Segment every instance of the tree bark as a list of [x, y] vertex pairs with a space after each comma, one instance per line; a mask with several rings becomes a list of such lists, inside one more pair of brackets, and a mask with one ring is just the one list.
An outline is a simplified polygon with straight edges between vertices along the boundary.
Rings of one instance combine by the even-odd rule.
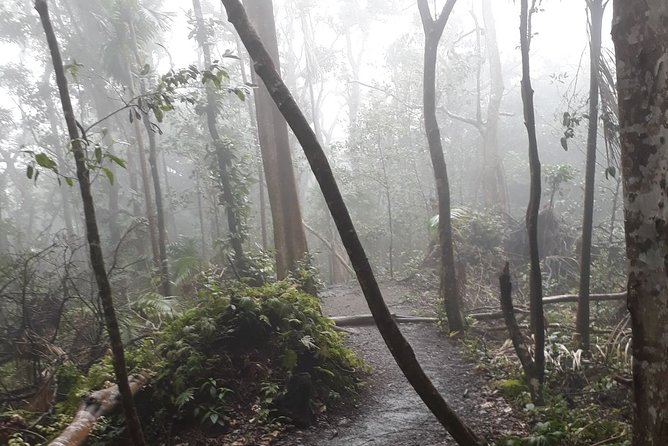
[[537, 404], [543, 404], [540, 378], [536, 363], [523, 341], [521, 332], [515, 316], [515, 312], [512, 301], [512, 285], [509, 270], [509, 264], [506, 262], [503, 272], [499, 277], [500, 287], [500, 302], [503, 315], [508, 332], [523, 369], [532, 399]]
[[529, 242], [530, 266], [530, 325], [535, 341], [535, 365], [540, 384], [544, 381], [544, 353], [545, 333], [542, 294], [542, 281], [539, 252], [538, 229], [538, 218], [541, 194], [541, 168], [539, 159], [536, 132], [533, 96], [530, 75], [530, 63], [531, 16], [528, 5], [528, 0], [521, 0], [520, 34], [521, 46], [522, 70], [521, 92], [522, 96], [524, 117], [529, 143], [530, 185], [530, 197], [526, 215], [526, 224]]
[[436, 68], [438, 45], [448, 18], [457, 0], [448, 0], [444, 6], [438, 19], [433, 19], [426, 0], [418, 0], [417, 4], [419, 9], [425, 36], [423, 87], [424, 115], [425, 128], [435, 179], [438, 199], [439, 219], [438, 227], [440, 250], [441, 269], [440, 274], [440, 295], [444, 303], [450, 331], [459, 332], [464, 330], [464, 321], [460, 308], [460, 298], [455, 269], [450, 203], [450, 194], [447, 169], [442, 147], [440, 131], [436, 116]]
[[585, 182], [581, 248], [579, 268], [579, 293], [578, 306], [576, 314], [576, 333], [578, 334], [580, 347], [585, 351], [589, 351], [590, 345], [589, 327], [590, 323], [590, 308], [589, 303], [592, 237], [597, 142], [598, 132], [599, 74], [601, 47], [602, 22], [604, 9], [603, 0], [587, 0], [587, 7], [589, 14], [590, 48], [590, 75], [589, 96], [588, 129], [585, 171]]
[[[232, 154], [230, 148], [219, 135], [217, 127], [216, 96], [212, 86], [207, 82], [206, 89], [206, 112], [207, 127], [216, 151], [219, 177], [227, 220], [231, 246], [234, 253], [234, 260], [236, 268], [243, 275], [246, 270], [246, 262], [242, 244], [244, 237], [239, 207], [232, 188], [231, 169]], [[211, 66], [211, 56], [209, 47], [206, 41], [205, 28], [200, 0], [193, 0], [193, 5], [196, 21], [197, 30], [196, 37], [203, 55], [204, 69], [208, 70]]]
[[151, 175], [155, 197], [157, 233], [158, 241], [159, 266], [160, 278], [160, 291], [165, 296], [171, 296], [171, 286], [167, 253], [167, 238], [166, 234], [162, 192], [157, 161], [157, 145], [155, 136], [155, 132], [151, 125], [148, 113], [142, 111], [144, 125], [149, 139], [149, 164], [151, 171]]
[[440, 422], [460, 445], [480, 445], [485, 444], [457, 416], [448, 405], [421, 368], [410, 345], [403, 336], [385, 304], [377, 282], [335, 180], [330, 166], [322, 148], [308, 122], [282, 80], [267, 51], [249, 21], [239, 0], [221, 0], [228, 13], [228, 19], [235, 27], [254, 62], [256, 72], [267, 87], [273, 99], [290, 126], [301, 145], [320, 187], [347, 251], [365, 297], [383, 338], [398, 364], [413, 387]]
[[668, 323], [668, 226], [666, 214], [666, 196], [668, 189], [668, 9], [665, 0], [623, 1], [615, 0], [614, 5], [612, 33], [616, 51], [617, 80], [624, 194], [626, 245], [628, 264], [627, 304], [630, 312], [633, 337], [633, 404], [634, 412], [632, 445], [637, 446], [657, 446], [668, 444]]
[[60, 52], [57, 41], [49, 16], [46, 0], [35, 0], [34, 6], [39, 14], [51, 55], [66, 124], [76, 165], [77, 176], [82, 198], [91, 265], [94, 272], [106, 324], [110, 339], [115, 375], [130, 437], [135, 446], [143, 446], [145, 442], [128, 380], [123, 345], [114, 307], [111, 288], [105, 266], [96, 218], [94, 201], [92, 196], [89, 171], [86, 162], [86, 156], [76, 123]]
[[[303, 226], [290, 149], [287, 128], [279, 110], [273, 103], [268, 91], [263, 83], [259, 82], [255, 94], [255, 100], [259, 137], [272, 217], [277, 273], [279, 279], [285, 278], [298, 262], [305, 258], [308, 250]], [[248, 9], [248, 15], [266, 44], [268, 52], [275, 63], [276, 70], [280, 73], [280, 68], [273, 10], [272, 0], [246, 0], [245, 4]]]
[[504, 171], [498, 149], [498, 124], [504, 89], [502, 69], [496, 34], [495, 19], [493, 13], [491, 0], [482, 0], [482, 13], [485, 30], [485, 46], [489, 63], [490, 81], [490, 93], [487, 110], [487, 119], [484, 127], [483, 142], [483, 194], [485, 205], [491, 208], [496, 208], [504, 212], [507, 210], [507, 190]]
[[[96, 422], [100, 417], [111, 414], [117, 409], [120, 398], [117, 384], [113, 386], [93, 392], [84, 398], [73, 420], [61, 434], [49, 443], [49, 446], [76, 446], [83, 445], [94, 428]], [[140, 391], [145, 385], [147, 381], [147, 377], [141, 374], [130, 376], [128, 385], [133, 395]]]

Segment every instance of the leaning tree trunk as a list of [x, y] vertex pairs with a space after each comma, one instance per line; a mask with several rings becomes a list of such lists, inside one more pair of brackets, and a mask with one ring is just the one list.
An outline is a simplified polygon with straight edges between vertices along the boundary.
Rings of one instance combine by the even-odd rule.
[[625, 224], [628, 264], [628, 306], [630, 311], [633, 336], [633, 445], [652, 446], [668, 444], [668, 265], [668, 226], [666, 212], [666, 196], [668, 188], [668, 7], [664, 0], [648, 0], [642, 1], [614, 0], [613, 34], [617, 63], [617, 80], [624, 194]]
[[228, 18], [238, 32], [254, 63], [256, 72], [268, 88], [269, 92], [300, 143], [321, 189], [325, 199], [345, 246], [367, 302], [381, 334], [397, 363], [413, 387], [441, 423], [460, 445], [479, 445], [484, 444], [457, 416], [447, 404], [421, 368], [410, 345], [403, 336], [385, 304], [374, 275], [335, 180], [330, 166], [322, 148], [308, 122], [281, 78], [274, 65], [270, 56], [250, 23], [239, 0], [222, 0], [228, 14]]
[[599, 79], [601, 47], [602, 22], [604, 9], [602, 0], [587, 0], [590, 22], [590, 73], [588, 130], [585, 175], [585, 183], [581, 249], [579, 270], [579, 297], [576, 318], [576, 331], [579, 337], [579, 342], [582, 349], [589, 352], [590, 336], [589, 330], [590, 318], [589, 294], [590, 290], [591, 250], [592, 240], [595, 179], [598, 121]]
[[425, 128], [434, 172], [438, 199], [439, 217], [438, 229], [439, 237], [441, 266], [440, 283], [440, 295], [444, 302], [450, 331], [458, 332], [464, 330], [464, 323], [460, 308], [460, 295], [455, 268], [450, 209], [450, 194], [446, 163], [443, 152], [439, 127], [436, 116], [436, 90], [435, 86], [436, 78], [436, 66], [438, 45], [448, 18], [457, 0], [448, 0], [444, 6], [438, 19], [434, 20], [431, 15], [427, 0], [417, 0], [425, 35], [423, 90]]
[[102, 304], [105, 321], [110, 339], [115, 376], [125, 414], [129, 435], [135, 446], [143, 446], [145, 442], [128, 380], [122, 340], [112, 298], [112, 292], [105, 266], [95, 212], [95, 206], [91, 191], [90, 174], [88, 169], [85, 150], [80, 137], [69, 93], [67, 81], [57, 40], [49, 16], [46, 0], [35, 0], [35, 8], [40, 16], [51, 55], [72, 150], [74, 156], [78, 181], [82, 198], [87, 237], [91, 262], [98, 288], [99, 296]]
[[530, 189], [530, 197], [526, 215], [526, 224], [529, 242], [530, 266], [530, 323], [535, 342], [535, 361], [536, 373], [542, 385], [544, 378], [544, 356], [545, 328], [542, 297], [542, 282], [537, 231], [539, 210], [541, 194], [541, 168], [538, 153], [533, 96], [533, 91], [530, 77], [529, 52], [531, 33], [531, 19], [527, 0], [521, 0], [521, 20], [520, 28], [522, 71], [521, 91], [523, 104], [524, 119], [529, 141]]

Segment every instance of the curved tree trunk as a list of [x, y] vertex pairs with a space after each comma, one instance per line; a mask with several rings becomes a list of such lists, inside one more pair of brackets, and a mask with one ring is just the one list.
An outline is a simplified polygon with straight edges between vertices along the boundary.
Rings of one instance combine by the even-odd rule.
[[438, 19], [434, 20], [431, 15], [427, 0], [417, 0], [425, 35], [423, 91], [425, 128], [434, 172], [438, 198], [439, 218], [438, 228], [439, 236], [441, 268], [440, 279], [440, 295], [444, 302], [450, 331], [458, 332], [464, 330], [464, 322], [460, 308], [460, 298], [455, 268], [450, 209], [450, 194], [446, 163], [443, 152], [440, 133], [436, 117], [435, 90], [437, 53], [438, 45], [448, 18], [456, 0], [448, 0], [444, 6]]
[[668, 7], [665, 0], [648, 0], [640, 1], [614, 0], [613, 39], [615, 44], [617, 64], [617, 80], [624, 194], [626, 243], [628, 261], [628, 307], [630, 311], [633, 336], [633, 400], [634, 412], [632, 445], [637, 446], [657, 446], [668, 444], [668, 323], [668, 280], [667, 269], [668, 247], [666, 205], [666, 195], [668, 188], [668, 23]]
[[[522, 74], [521, 89], [525, 124], [529, 141], [530, 187], [530, 197], [526, 215], [526, 224], [529, 242], [530, 266], [530, 316], [531, 328], [535, 341], [535, 366], [537, 375], [541, 385], [544, 379], [544, 353], [545, 333], [542, 294], [542, 281], [539, 252], [538, 233], [538, 218], [541, 194], [541, 168], [538, 154], [533, 97], [533, 90], [531, 84], [529, 58], [531, 31], [531, 15], [528, 5], [528, 0], [521, 0], [521, 18], [520, 31], [522, 66]], [[541, 402], [541, 398], [538, 394], [537, 404]]]
[[318, 182], [354, 268], [359, 282], [372, 314], [382, 336], [402, 371], [428, 407], [459, 444], [469, 446], [485, 444], [457, 416], [447, 404], [421, 368], [410, 345], [403, 336], [384, 302], [374, 275], [342, 197], [325, 154], [308, 122], [282, 80], [262, 42], [250, 23], [239, 0], [221, 0], [227, 11], [229, 20], [237, 30], [253, 61], [258, 75], [268, 87], [268, 91], [295, 134], [301, 145]]
[[114, 307], [111, 288], [105, 267], [96, 217], [94, 201], [92, 196], [89, 171], [86, 162], [86, 157], [75, 119], [61, 56], [56, 38], [49, 16], [46, 0], [35, 0], [35, 8], [39, 13], [46, 36], [55, 72], [67, 128], [76, 165], [76, 171], [82, 199], [91, 264], [97, 284], [106, 324], [110, 339], [115, 376], [126, 419], [129, 435], [135, 446], [143, 446], [145, 442], [128, 380], [123, 345]]

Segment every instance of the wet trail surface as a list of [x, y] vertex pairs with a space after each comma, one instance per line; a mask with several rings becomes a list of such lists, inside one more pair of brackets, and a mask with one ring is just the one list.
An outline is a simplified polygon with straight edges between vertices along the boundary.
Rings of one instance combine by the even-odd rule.
[[[431, 414], [408, 383], [389, 352], [377, 329], [373, 327], [353, 327], [347, 341], [351, 348], [373, 368], [357, 407], [346, 412], [329, 415], [310, 429], [291, 432], [281, 445], [346, 446], [381, 445], [429, 446], [456, 444]], [[401, 330], [410, 342], [422, 366], [451, 406], [479, 435], [491, 440], [507, 435], [523, 433], [527, 427], [516, 417], [511, 408], [501, 396], [492, 391], [487, 378], [475, 369], [475, 365], [463, 358], [458, 341], [449, 338], [433, 324], [429, 323], [401, 324]], [[347, 316], [368, 313], [368, 308], [359, 288], [354, 285], [334, 287], [323, 294], [323, 309], [329, 316]], [[398, 284], [385, 284], [383, 294], [393, 313], [404, 315], [430, 315], [425, 296]]]

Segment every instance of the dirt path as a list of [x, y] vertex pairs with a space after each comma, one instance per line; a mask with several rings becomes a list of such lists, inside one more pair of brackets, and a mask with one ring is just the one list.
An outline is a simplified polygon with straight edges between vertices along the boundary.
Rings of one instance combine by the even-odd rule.
[[[375, 327], [352, 328], [353, 333], [348, 337], [348, 343], [374, 370], [357, 408], [346, 414], [332, 415], [307, 431], [295, 431], [286, 445], [341, 446], [386, 445], [421, 446], [456, 444], [437, 422], [412, 389], [395, 363]], [[525, 426], [514, 415], [509, 405], [490, 390], [484, 377], [476, 373], [472, 364], [462, 357], [457, 342], [451, 340], [431, 324], [402, 324], [401, 330], [411, 343], [422, 366], [449, 403], [481, 435], [491, 440], [506, 435], [524, 432]], [[358, 286], [351, 285], [332, 288], [323, 295], [324, 311], [331, 316], [345, 316], [370, 312]], [[394, 313], [409, 315], [431, 315], [426, 295], [414, 292], [403, 286], [393, 284], [382, 287], [386, 301]]]

